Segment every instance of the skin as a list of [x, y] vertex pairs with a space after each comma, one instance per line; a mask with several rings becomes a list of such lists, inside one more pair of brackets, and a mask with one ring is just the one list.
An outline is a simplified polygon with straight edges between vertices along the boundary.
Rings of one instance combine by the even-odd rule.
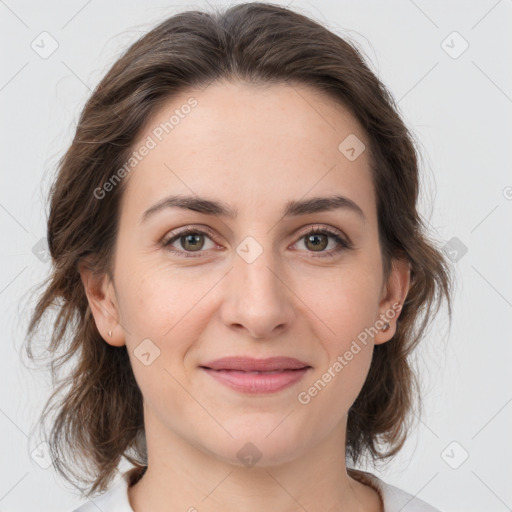
[[[107, 343], [116, 346], [127, 345], [134, 374], [144, 398], [144, 416], [148, 453], [148, 470], [142, 479], [128, 490], [130, 503], [135, 512], [182, 510], [220, 511], [231, 510], [330, 511], [382, 511], [382, 504], [376, 491], [348, 476], [345, 464], [345, 436], [348, 410], [360, 392], [368, 372], [374, 345], [389, 341], [395, 333], [397, 315], [389, 321], [390, 328], [375, 335], [333, 379], [305, 406], [296, 397], [318, 380], [364, 329], [374, 325], [396, 302], [403, 303], [409, 287], [409, 263], [395, 260], [389, 280], [384, 280], [377, 226], [376, 196], [371, 179], [369, 146], [363, 129], [347, 110], [314, 88], [280, 83], [264, 89], [245, 84], [224, 82], [177, 95], [153, 116], [133, 148], [138, 148], [156, 127], [193, 96], [199, 103], [130, 173], [122, 204], [113, 278], [93, 275], [81, 267], [81, 276], [97, 327]], [[313, 367], [299, 383], [277, 393], [249, 395], [228, 389], [198, 367], [209, 360], [230, 355], [246, 355], [261, 358], [281, 355], [298, 358]], [[165, 209], [141, 224], [143, 212], [170, 194], [196, 195], [224, 202], [239, 211], [234, 219], [177, 208]], [[362, 209], [365, 219], [348, 208], [284, 218], [281, 213], [287, 201], [336, 195], [348, 197]], [[172, 248], [184, 256], [172, 253], [159, 244], [177, 230], [191, 225], [212, 232], [199, 239], [200, 252], [193, 251], [183, 238], [176, 238]], [[320, 249], [308, 242], [307, 230], [315, 226], [340, 230], [354, 245], [329, 257], [321, 256], [339, 246], [333, 238], [320, 235]], [[355, 160], [350, 162], [337, 147], [350, 134], [355, 134], [368, 148]], [[237, 246], [250, 235], [264, 251], [250, 264], [236, 253]], [[142, 364], [133, 351], [148, 337], [161, 353], [149, 366]], [[262, 455], [254, 466], [246, 467], [236, 453], [250, 441]]]

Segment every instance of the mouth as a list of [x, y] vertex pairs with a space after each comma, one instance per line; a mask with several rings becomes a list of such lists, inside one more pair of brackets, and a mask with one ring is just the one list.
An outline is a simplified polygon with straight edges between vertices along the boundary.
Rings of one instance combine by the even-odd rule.
[[206, 367], [202, 367], [206, 369], [218, 372], [245, 373], [243, 374], [267, 374], [265, 375], [280, 373], [287, 371], [298, 371], [302, 369], [282, 369], [270, 371], [247, 371], [231, 369], [224, 369], [214, 370], [210, 368]]
[[265, 359], [257, 359], [245, 357], [230, 357], [212, 361], [199, 367], [220, 383], [239, 392], [254, 394], [262, 394], [278, 392], [298, 382], [312, 367], [306, 363], [294, 358], [282, 357], [277, 357]]
[[234, 370], [246, 372], [257, 372], [268, 373], [276, 371], [295, 370], [306, 368], [308, 364], [295, 358], [287, 357], [272, 357], [264, 359], [260, 359], [242, 356], [230, 356], [208, 362], [202, 367], [214, 370]]

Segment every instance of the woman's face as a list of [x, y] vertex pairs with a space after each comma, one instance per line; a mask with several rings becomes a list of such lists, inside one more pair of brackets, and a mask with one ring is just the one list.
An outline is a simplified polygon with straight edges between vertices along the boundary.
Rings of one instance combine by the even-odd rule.
[[[374, 344], [385, 342], [395, 334], [396, 302], [402, 300], [408, 288], [408, 268], [396, 265], [388, 283], [384, 282], [379, 243], [375, 193], [372, 186], [368, 143], [363, 130], [347, 110], [311, 88], [275, 84], [264, 90], [247, 85], [224, 83], [176, 96], [155, 114], [133, 148], [140, 160], [128, 176], [122, 204], [112, 283], [104, 281], [105, 300], [93, 309], [98, 329], [111, 345], [126, 344], [138, 385], [142, 391], [148, 446], [153, 435], [181, 440], [217, 458], [237, 464], [246, 464], [245, 455], [260, 457], [259, 464], [278, 464], [299, 456], [323, 442], [344, 440], [347, 412], [362, 388], [369, 368]], [[306, 370], [282, 370], [273, 375], [205, 369], [211, 361], [231, 356], [241, 358], [288, 357], [305, 363]], [[189, 199], [189, 207], [176, 205], [170, 196]], [[387, 318], [392, 328], [374, 335], [384, 322]], [[235, 381], [240, 387], [232, 388], [227, 381]], [[320, 233], [307, 235], [315, 227]]]

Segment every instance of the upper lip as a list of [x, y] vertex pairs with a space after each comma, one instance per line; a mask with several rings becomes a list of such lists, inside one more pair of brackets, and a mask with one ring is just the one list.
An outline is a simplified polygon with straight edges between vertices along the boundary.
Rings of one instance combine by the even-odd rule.
[[270, 371], [281, 370], [300, 369], [311, 366], [295, 358], [285, 357], [272, 357], [264, 359], [260, 359], [248, 357], [232, 356], [211, 361], [200, 366], [214, 370], [234, 370], [250, 372], [253, 371]]

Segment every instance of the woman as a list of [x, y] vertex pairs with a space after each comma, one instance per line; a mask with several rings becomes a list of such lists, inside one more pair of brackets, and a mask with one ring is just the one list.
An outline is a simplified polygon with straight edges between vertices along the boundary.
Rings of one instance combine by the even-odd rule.
[[[54, 270], [30, 322], [29, 334], [34, 334], [45, 312], [59, 300], [51, 347], [64, 353], [53, 361], [54, 372], [68, 362], [65, 376], [46, 406], [43, 421], [54, 403], [58, 410], [49, 440], [55, 467], [66, 479], [80, 483], [86, 496], [105, 493], [77, 511], [262, 510], [426, 511], [436, 509], [368, 472], [353, 469], [366, 456], [382, 461], [398, 453], [406, 439], [418, 386], [408, 358], [444, 298], [450, 307], [450, 277], [446, 260], [428, 237], [417, 210], [418, 166], [414, 144], [388, 93], [353, 46], [305, 16], [271, 4], [251, 3], [234, 6], [221, 13], [186, 12], [170, 17], [130, 47], [102, 80], [83, 109], [73, 142], [63, 158], [52, 189], [47, 235]], [[113, 488], [108, 489], [122, 458], [134, 465]]]

